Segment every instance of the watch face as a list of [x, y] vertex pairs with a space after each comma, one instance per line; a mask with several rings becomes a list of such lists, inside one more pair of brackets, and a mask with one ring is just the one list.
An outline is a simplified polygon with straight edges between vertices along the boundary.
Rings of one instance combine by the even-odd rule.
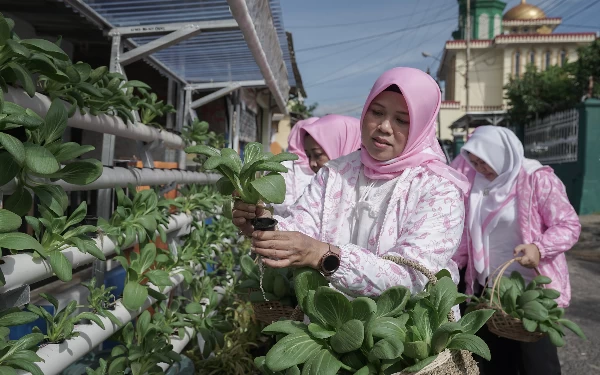
[[328, 255], [323, 261], [322, 267], [325, 271], [329, 272], [333, 272], [337, 270], [338, 269], [340, 265], [340, 258], [334, 255]]

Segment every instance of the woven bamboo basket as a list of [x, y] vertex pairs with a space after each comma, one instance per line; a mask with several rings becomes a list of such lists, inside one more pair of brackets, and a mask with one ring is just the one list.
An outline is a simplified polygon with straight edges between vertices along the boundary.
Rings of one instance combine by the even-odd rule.
[[[411, 373], [403, 371], [392, 375], [479, 375], [479, 369], [470, 352], [463, 350], [447, 350], [439, 353], [437, 358], [431, 363], [416, 373]], [[389, 260], [401, 265], [410, 267], [424, 274], [432, 284], [437, 283], [437, 279], [434, 274], [419, 263], [395, 256], [384, 256], [383, 259]], [[457, 321], [451, 310], [448, 314], [449, 321]]]
[[[501, 306], [494, 302], [494, 296], [499, 295], [501, 278], [504, 273], [509, 266], [519, 259], [515, 258], [508, 261], [498, 268], [488, 279], [489, 280], [497, 272], [492, 289], [492, 295], [489, 304], [481, 304], [476, 307], [482, 309], [492, 308], [496, 311], [486, 323], [489, 330], [498, 336], [521, 342], [536, 342], [546, 335], [540, 332], [530, 332], [525, 329], [521, 320], [514, 317], [503, 311]], [[535, 269], [536, 273], [540, 274], [539, 270]], [[482, 293], [485, 293], [485, 287]]]
[[[262, 302], [252, 302], [255, 318], [259, 321], [268, 324], [284, 319], [289, 320], [302, 321], [304, 317], [302, 310], [297, 306], [296, 308], [285, 305], [278, 301], [266, 301]], [[260, 291], [259, 289], [254, 289], [249, 292]]]

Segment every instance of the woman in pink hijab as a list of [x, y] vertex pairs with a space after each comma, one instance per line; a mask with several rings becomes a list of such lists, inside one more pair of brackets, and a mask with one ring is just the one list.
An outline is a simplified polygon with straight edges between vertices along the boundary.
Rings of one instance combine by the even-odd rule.
[[288, 207], [295, 202], [301, 195], [319, 169], [329, 161], [351, 153], [359, 149], [361, 144], [360, 121], [353, 117], [337, 115], [327, 115], [320, 119], [312, 118], [296, 124], [293, 129], [298, 127], [294, 135], [293, 146], [291, 142], [288, 152], [293, 152], [299, 155], [298, 161], [284, 163], [290, 172], [283, 174], [286, 183], [286, 198], [282, 204], [273, 205], [275, 215], [286, 216]]
[[304, 135], [301, 131], [303, 128], [313, 123], [319, 119], [318, 117], [312, 117], [305, 120], [298, 121], [291, 129], [288, 139], [288, 152], [294, 153], [298, 156], [298, 160], [294, 161], [287, 161], [282, 164], [288, 169], [288, 172], [283, 174], [286, 186], [286, 193], [284, 203], [273, 205], [274, 213], [281, 216], [285, 215], [288, 207], [298, 199], [315, 174], [310, 168], [309, 161], [304, 149]]
[[381, 258], [385, 255], [394, 255], [417, 261], [434, 272], [444, 269], [450, 270], [454, 280], [458, 283], [458, 270], [451, 258], [460, 243], [464, 219], [463, 189], [467, 187], [466, 178], [446, 165], [444, 156], [436, 139], [434, 123], [440, 106], [441, 95], [438, 85], [428, 74], [413, 68], [395, 68], [386, 72], [376, 81], [364, 106], [361, 118], [361, 150], [331, 161], [321, 168], [302, 196], [290, 209], [290, 215], [284, 218], [275, 215], [279, 230], [270, 232], [254, 231], [249, 219], [272, 216], [264, 207], [236, 202], [233, 214], [234, 222], [244, 233], [253, 237], [254, 251], [263, 256], [264, 264], [271, 267], [312, 267], [323, 273], [334, 287], [350, 296], [376, 296], [392, 286], [403, 285], [414, 291], [422, 291], [427, 279], [421, 273]]

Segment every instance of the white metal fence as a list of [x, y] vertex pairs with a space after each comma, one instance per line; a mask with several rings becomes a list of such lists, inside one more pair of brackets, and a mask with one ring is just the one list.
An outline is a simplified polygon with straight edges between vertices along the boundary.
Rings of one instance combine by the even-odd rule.
[[544, 164], [552, 164], [572, 162], [577, 162], [578, 147], [579, 113], [577, 109], [565, 110], [567, 111], [558, 112], [542, 119], [537, 120], [525, 126], [524, 142], [525, 156], [528, 158], [536, 159]]

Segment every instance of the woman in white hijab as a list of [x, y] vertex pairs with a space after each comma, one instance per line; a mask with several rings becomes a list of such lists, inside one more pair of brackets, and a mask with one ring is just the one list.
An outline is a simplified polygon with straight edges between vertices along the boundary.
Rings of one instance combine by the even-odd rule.
[[[495, 126], [479, 127], [462, 149], [460, 158], [451, 164], [466, 176], [471, 184], [467, 205], [467, 217], [464, 236], [458, 251], [454, 258], [460, 269], [466, 266], [465, 279], [468, 294], [479, 291], [493, 271], [512, 258], [517, 257], [518, 261], [513, 263], [506, 272], [519, 271], [527, 282], [536, 276], [534, 268], [553, 280], [549, 287], [562, 292], [557, 301], [560, 307], [568, 306], [570, 299], [569, 273], [564, 253], [577, 242], [580, 232], [580, 225], [578, 217], [567, 197], [564, 185], [553, 172], [551, 168], [543, 166], [537, 161], [525, 158], [522, 144], [511, 130]], [[489, 333], [485, 328], [479, 333], [489, 346], [492, 354], [492, 361], [483, 363], [484, 374], [521, 375], [548, 375], [561, 374], [556, 348], [547, 337], [535, 343], [523, 343], [498, 337]]]

